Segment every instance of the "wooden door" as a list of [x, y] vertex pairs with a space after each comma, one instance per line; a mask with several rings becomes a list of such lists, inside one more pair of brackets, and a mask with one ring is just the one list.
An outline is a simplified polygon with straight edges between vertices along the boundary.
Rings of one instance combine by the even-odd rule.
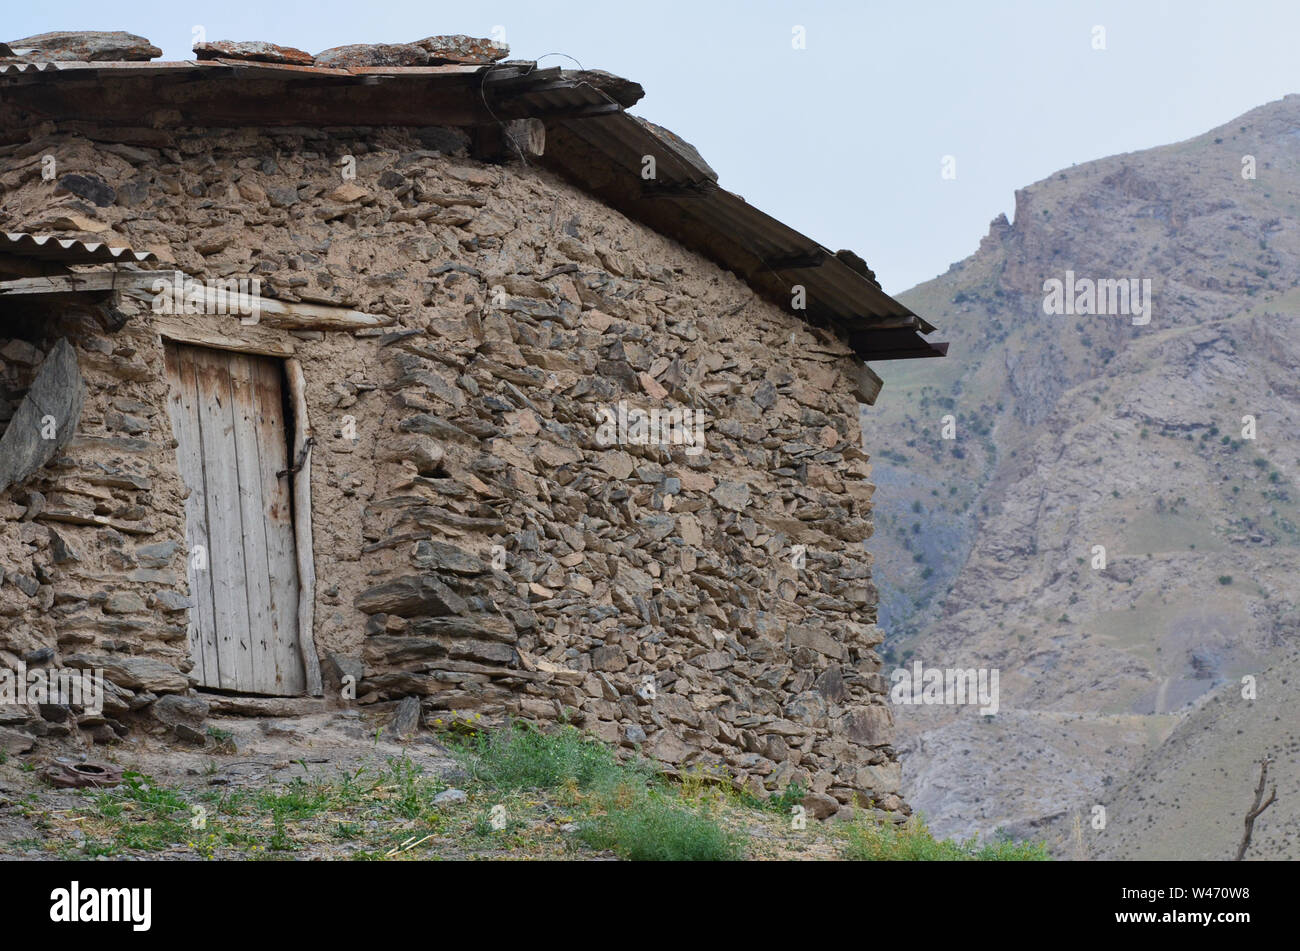
[[245, 693], [287, 696], [305, 694], [306, 680], [297, 627], [299, 589], [292, 515], [291, 488], [280, 363], [273, 358], [166, 343], [166, 364], [170, 390], [169, 408], [182, 478], [190, 492], [185, 504], [191, 598], [191, 648], [197, 677], [203, 686]]

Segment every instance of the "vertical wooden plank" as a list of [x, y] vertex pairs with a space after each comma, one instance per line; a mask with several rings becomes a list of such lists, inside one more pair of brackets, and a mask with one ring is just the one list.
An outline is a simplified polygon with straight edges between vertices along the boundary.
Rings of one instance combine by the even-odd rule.
[[196, 520], [197, 495], [201, 490], [201, 468], [196, 465], [197, 457], [190, 445], [197, 434], [189, 429], [179, 363], [180, 356], [175, 345], [164, 340], [164, 365], [168, 388], [167, 411], [172, 432], [177, 444], [177, 467], [182, 483], [188, 491], [184, 501], [185, 517], [185, 563], [190, 599], [188, 640], [195, 667], [193, 673], [201, 685], [207, 682], [206, 664], [202, 649], [202, 626], [197, 579], [194, 572], [192, 555], [196, 541], [200, 528]]
[[232, 403], [230, 360], [227, 355], [196, 349], [194, 353], [197, 380], [200, 427], [202, 436], [208, 530], [211, 542], [210, 559], [221, 688], [248, 692], [254, 682], [252, 649], [243, 544], [244, 530], [239, 496], [237, 451]]
[[276, 637], [272, 608], [271, 575], [272, 566], [268, 553], [267, 524], [265, 516], [259, 424], [254, 378], [256, 358], [232, 352], [228, 357], [231, 385], [231, 405], [236, 453], [237, 493], [241, 521], [249, 629], [250, 680], [242, 689], [259, 693], [279, 693], [283, 676], [276, 666]]
[[[210, 546], [207, 525], [205, 489], [200, 428], [198, 418], [195, 370], [189, 349], [167, 342], [165, 349], [165, 363], [169, 386], [168, 410], [173, 434], [177, 441], [177, 457], [180, 477], [190, 492], [185, 501], [186, 527], [186, 567], [192, 604], [189, 614], [191, 627], [191, 653], [194, 659], [196, 676], [202, 686], [219, 686], [220, 680], [210, 568]], [[206, 565], [200, 569], [195, 568], [195, 553], [201, 545]]]
[[272, 633], [269, 643], [277, 679], [275, 693], [300, 696], [305, 691], [305, 673], [298, 642], [297, 619], [299, 593], [290, 487], [294, 475], [286, 471], [291, 467], [285, 424], [281, 371], [279, 361], [256, 357], [250, 358], [255, 398], [255, 422], [260, 459], [263, 510], [262, 515], [266, 530], [268, 570], [270, 581], [270, 613]]
[[285, 361], [285, 375], [290, 403], [294, 414], [294, 436], [292, 454], [295, 463], [301, 463], [301, 468], [293, 475], [292, 490], [298, 574], [300, 589], [297, 630], [306, 679], [306, 689], [314, 696], [320, 696], [323, 690], [319, 659], [314, 640], [314, 614], [315, 582], [311, 498], [312, 447], [314, 438], [307, 410], [305, 378], [300, 362], [294, 357]]

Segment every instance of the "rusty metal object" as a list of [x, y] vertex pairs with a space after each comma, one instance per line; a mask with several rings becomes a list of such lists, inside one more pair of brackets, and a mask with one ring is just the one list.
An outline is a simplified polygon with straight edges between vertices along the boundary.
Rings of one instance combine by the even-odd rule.
[[47, 767], [44, 773], [46, 780], [57, 788], [106, 788], [118, 785], [122, 782], [123, 771], [121, 767], [109, 764], [85, 762], [76, 764], [54, 763]]

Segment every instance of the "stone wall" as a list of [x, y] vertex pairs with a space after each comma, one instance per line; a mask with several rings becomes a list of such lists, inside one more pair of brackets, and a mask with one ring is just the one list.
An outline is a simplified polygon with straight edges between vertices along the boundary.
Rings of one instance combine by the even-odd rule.
[[[390, 327], [351, 333], [278, 330], [225, 316], [174, 318], [196, 328], [292, 351], [304, 368], [316, 441], [312, 479], [317, 594], [315, 640], [324, 663], [327, 701], [340, 704], [340, 679], [359, 674], [358, 703], [419, 695], [428, 721], [565, 718], [614, 744], [640, 747], [674, 768], [723, 766], [759, 796], [798, 779], [827, 813], [857, 798], [903, 812], [880, 662], [870, 555], [871, 495], [847, 348], [759, 298], [736, 278], [532, 165], [484, 165], [467, 157], [458, 130], [138, 130], [124, 134], [44, 125], [28, 144], [0, 148], [0, 229], [44, 233], [61, 230], [149, 251], [198, 278], [257, 276], [270, 297], [340, 304], [393, 319]], [[57, 314], [0, 328], [0, 405], [13, 406], [38, 357], [62, 335], [74, 340], [88, 391], [78, 434], [43, 472], [0, 495], [0, 661], [108, 665], [122, 696], [101, 721], [83, 724], [105, 741], [125, 731], [131, 712], [188, 689], [183, 498], [166, 410], [160, 318], [140, 303], [122, 329], [109, 333], [89, 315]], [[597, 414], [624, 401], [630, 408], [696, 407], [707, 417], [705, 450], [693, 456], [685, 445], [600, 445]], [[45, 732], [71, 729], [29, 713], [6, 724]], [[56, 156], [57, 179], [41, 179], [42, 156]]]

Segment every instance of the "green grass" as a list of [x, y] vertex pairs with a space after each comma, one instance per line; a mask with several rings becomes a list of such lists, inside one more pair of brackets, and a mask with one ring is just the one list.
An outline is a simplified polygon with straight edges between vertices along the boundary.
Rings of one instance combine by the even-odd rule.
[[[139, 773], [128, 773], [121, 788], [83, 792], [85, 808], [76, 820], [85, 837], [80, 847], [65, 837], [58, 854], [66, 859], [182, 851], [203, 859], [286, 860], [310, 855], [381, 861], [452, 858], [590, 858], [593, 850], [630, 861], [725, 861], [772, 858], [881, 858], [998, 859], [1041, 858], [1035, 847], [1001, 842], [978, 849], [968, 843], [935, 842], [921, 825], [901, 831], [865, 823], [792, 826], [789, 814], [805, 794], [796, 784], [763, 800], [735, 787], [725, 764], [695, 764], [670, 777], [639, 756], [622, 763], [619, 751], [567, 725], [544, 731], [520, 722], [489, 733], [441, 736], [461, 765], [455, 784], [467, 792], [464, 800], [433, 804], [452, 776], [426, 775], [419, 764], [406, 756], [245, 789], [170, 789]], [[48, 816], [30, 815], [39, 803], [31, 796], [23, 811], [40, 830], [48, 827]]]
[[695, 810], [652, 789], [635, 796], [630, 803], [609, 802], [609, 810], [581, 824], [578, 836], [583, 843], [594, 849], [613, 851], [622, 858], [634, 861], [733, 861], [743, 858], [743, 841], [739, 835], [724, 829], [701, 809]]
[[[773, 794], [765, 800], [757, 797], [746, 791], [731, 791], [729, 797], [741, 805], [754, 810], [772, 812], [783, 815], [789, 815], [793, 806], [801, 804], [807, 793], [797, 781], [789, 784], [782, 790]], [[684, 793], [685, 798], [693, 798]]]
[[190, 804], [178, 792], [156, 785], [150, 777], [128, 771], [123, 778], [123, 785], [113, 790], [96, 794], [95, 799], [98, 814], [107, 819], [119, 820], [112, 845], [93, 843], [96, 854], [111, 854], [115, 850], [126, 849], [158, 851], [185, 841], [189, 833]]
[[921, 817], [914, 816], [901, 826], [862, 818], [845, 827], [844, 858], [861, 861], [1047, 861], [1050, 857], [1043, 843], [1016, 842], [1005, 838], [978, 847], [974, 841], [935, 840]]
[[472, 780], [499, 792], [569, 788], [580, 790], [607, 789], [629, 780], [645, 782], [652, 776], [651, 768], [638, 764], [620, 764], [611, 748], [567, 725], [549, 734], [523, 723], [516, 723], [495, 732], [475, 737], [454, 750]]
[[[471, 739], [457, 753], [473, 782], [501, 795], [526, 790], [559, 790], [589, 813], [578, 825], [577, 840], [591, 848], [613, 851], [622, 858], [638, 861], [704, 861], [737, 859], [743, 857], [743, 840], [713, 819], [704, 804], [689, 806], [678, 788], [664, 783], [656, 768], [642, 760], [620, 763], [613, 749], [568, 725], [547, 733], [523, 723]], [[486, 813], [474, 826], [479, 835], [492, 835]], [[693, 797], [699, 794], [698, 782], [688, 785]]]
[[277, 790], [263, 790], [257, 797], [258, 805], [276, 817], [287, 819], [302, 819], [309, 818], [327, 809], [330, 804], [330, 796], [325, 789], [308, 783], [301, 778], [296, 778]]

